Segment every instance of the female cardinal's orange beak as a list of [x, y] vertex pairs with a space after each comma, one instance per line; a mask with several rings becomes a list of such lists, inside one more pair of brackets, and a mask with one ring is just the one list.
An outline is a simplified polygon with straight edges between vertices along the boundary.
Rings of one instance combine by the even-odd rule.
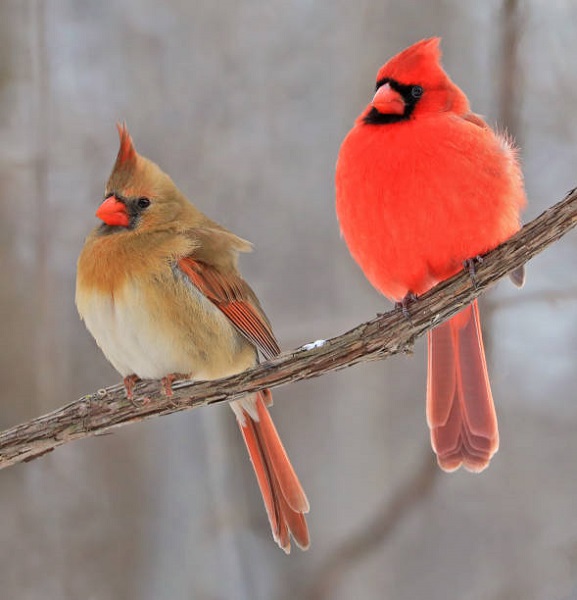
[[380, 86], [373, 97], [372, 104], [381, 114], [394, 114], [401, 115], [404, 113], [406, 105], [400, 93], [392, 89], [389, 83], [385, 83]]
[[102, 203], [96, 212], [96, 216], [109, 226], [120, 226], [129, 227], [130, 221], [125, 203], [121, 202], [114, 196], [110, 196]]

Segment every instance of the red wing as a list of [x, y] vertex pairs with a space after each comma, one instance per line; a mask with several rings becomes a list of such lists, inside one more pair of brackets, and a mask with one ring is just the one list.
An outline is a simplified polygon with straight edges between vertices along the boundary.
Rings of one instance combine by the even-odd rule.
[[178, 265], [182, 271], [198, 289], [224, 313], [241, 333], [261, 351], [266, 358], [272, 358], [280, 354], [280, 349], [267, 319], [262, 311], [254, 294], [246, 282], [238, 275], [234, 273], [223, 273], [207, 263], [187, 257], [178, 261]]

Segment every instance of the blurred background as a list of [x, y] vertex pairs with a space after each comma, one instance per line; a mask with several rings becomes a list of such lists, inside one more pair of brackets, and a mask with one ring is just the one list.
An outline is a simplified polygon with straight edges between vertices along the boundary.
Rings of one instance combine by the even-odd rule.
[[[11, 427], [119, 380], [78, 318], [73, 301], [76, 257], [90, 229], [118, 148], [115, 121], [126, 119], [138, 150], [161, 165], [204, 212], [255, 244], [255, 253], [241, 258], [242, 272], [260, 296], [284, 349], [341, 333], [391, 306], [366, 283], [340, 239], [334, 211], [333, 169], [341, 140], [372, 95], [377, 68], [390, 56], [425, 36], [442, 35], [445, 68], [468, 95], [475, 111], [512, 132], [520, 143], [530, 203], [524, 218], [531, 219], [577, 184], [577, 71], [577, 4], [571, 1], [464, 0], [335, 0], [331, 2], [140, 0], [2, 0], [0, 7], [0, 305], [3, 326], [0, 338], [0, 428]], [[576, 236], [574, 232], [528, 264], [528, 281], [520, 292], [505, 280], [483, 300], [486, 343], [501, 432], [501, 449], [483, 475], [444, 474], [436, 468], [424, 415], [425, 349], [421, 340], [412, 356], [368, 364], [275, 391], [274, 419], [310, 500], [311, 549], [286, 556], [274, 544], [257, 486], [232, 412], [223, 405], [157, 419], [62, 447], [44, 458], [0, 471], [0, 579], [3, 599], [274, 600], [296, 599], [564, 600], [577, 598], [577, 369]]]

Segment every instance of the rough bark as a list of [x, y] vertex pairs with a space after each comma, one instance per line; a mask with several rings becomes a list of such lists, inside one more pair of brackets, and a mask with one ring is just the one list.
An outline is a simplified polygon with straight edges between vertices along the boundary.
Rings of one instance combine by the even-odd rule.
[[83, 397], [61, 408], [0, 433], [0, 468], [36, 458], [67, 442], [106, 432], [116, 427], [165, 414], [235, 399], [264, 388], [272, 388], [349, 367], [361, 362], [380, 359], [399, 353], [411, 353], [415, 339], [456, 313], [504, 276], [522, 265], [564, 235], [577, 224], [577, 187], [561, 201], [530, 222], [510, 240], [485, 255], [477, 264], [474, 283], [467, 270], [440, 284], [407, 307], [408, 315], [399, 310], [393, 310], [359, 326], [312, 349], [295, 349], [242, 373], [225, 379], [195, 383], [190, 381], [175, 383], [173, 397], [162, 396], [157, 380], [139, 383], [135, 390], [136, 402], [128, 401], [120, 384]]

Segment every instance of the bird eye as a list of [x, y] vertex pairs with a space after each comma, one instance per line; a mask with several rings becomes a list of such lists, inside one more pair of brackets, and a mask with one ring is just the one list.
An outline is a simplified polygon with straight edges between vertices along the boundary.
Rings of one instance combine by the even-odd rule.
[[137, 204], [138, 208], [143, 209], [147, 208], [151, 203], [149, 199], [145, 197], [142, 197], [137, 200]]
[[411, 87], [411, 96], [416, 99], [420, 98], [423, 95], [424, 91], [422, 87], [418, 85], [416, 85]]

